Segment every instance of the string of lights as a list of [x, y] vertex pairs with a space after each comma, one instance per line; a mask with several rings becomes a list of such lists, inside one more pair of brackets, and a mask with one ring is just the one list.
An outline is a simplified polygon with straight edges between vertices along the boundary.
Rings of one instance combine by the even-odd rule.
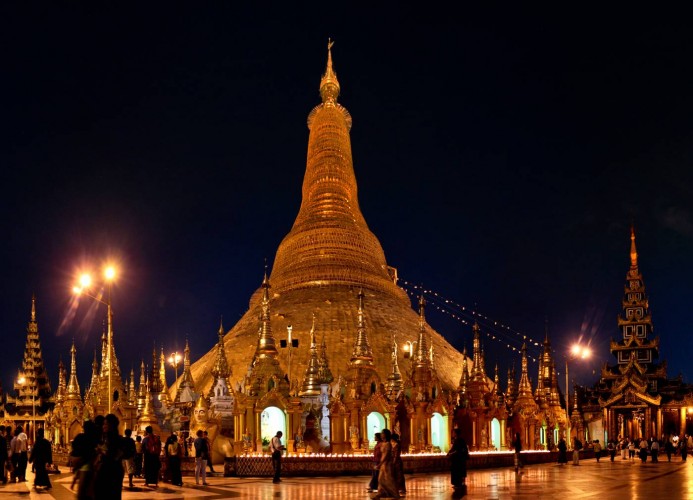
[[432, 290], [425, 289], [423, 286], [410, 283], [405, 280], [400, 279], [400, 283], [404, 284], [403, 289], [413, 297], [423, 294], [429, 305], [439, 312], [443, 313], [465, 325], [469, 326], [475, 322], [479, 323], [481, 333], [490, 339], [499, 343], [509, 350], [520, 353], [522, 344], [526, 344], [528, 351], [528, 359], [537, 362], [537, 355], [532, 355], [532, 351], [537, 352], [542, 344], [529, 336], [514, 329], [475, 310], [462, 305]]

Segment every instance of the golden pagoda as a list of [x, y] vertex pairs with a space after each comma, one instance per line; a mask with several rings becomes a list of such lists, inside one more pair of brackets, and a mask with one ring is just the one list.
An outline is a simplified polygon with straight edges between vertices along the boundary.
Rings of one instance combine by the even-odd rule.
[[[307, 123], [309, 131], [306, 167], [302, 190], [302, 202], [293, 226], [278, 248], [271, 273], [251, 297], [248, 310], [225, 336], [224, 347], [229, 366], [238, 367], [231, 376], [231, 386], [238, 401], [255, 395], [259, 364], [280, 371], [282, 383], [286, 377], [297, 392], [317, 392], [317, 388], [301, 384], [304, 375], [315, 371], [315, 340], [310, 331], [320, 331], [322, 338], [319, 356], [321, 367], [328, 358], [333, 386], [348, 385], [355, 389], [368, 381], [362, 397], [371, 395], [371, 382], [378, 391], [393, 374], [393, 335], [412, 346], [421, 337], [436, 348], [435, 369], [443, 389], [455, 389], [460, 378], [463, 356], [427, 324], [420, 325], [420, 316], [413, 310], [408, 294], [397, 285], [397, 271], [388, 265], [380, 242], [370, 230], [359, 207], [350, 138], [352, 116], [338, 101], [340, 86], [333, 64], [330, 42], [328, 49], [326, 70], [320, 82], [321, 102], [309, 114]], [[208, 394], [213, 381], [213, 369], [217, 355], [217, 345], [191, 366], [197, 389], [202, 394]], [[277, 349], [273, 341], [287, 339], [287, 327], [291, 327], [292, 336], [299, 341], [297, 348]], [[357, 365], [371, 373], [368, 377], [354, 374]], [[283, 397], [294, 396], [280, 388]], [[264, 331], [271, 327], [272, 339]], [[413, 363], [427, 363], [422, 359]]]
[[[396, 270], [388, 266], [380, 243], [368, 227], [359, 207], [349, 134], [352, 124], [351, 114], [337, 101], [340, 87], [329, 48], [327, 67], [320, 83], [322, 102], [311, 111], [308, 118], [309, 137], [306, 169], [303, 183], [301, 207], [292, 229], [279, 246], [270, 277], [271, 289], [272, 329], [278, 338], [284, 338], [287, 326], [292, 325], [294, 337], [301, 340], [293, 355], [292, 377], [303, 374], [310, 359], [310, 333], [315, 313], [316, 328], [325, 335], [326, 350], [334, 376], [345, 375], [358, 329], [358, 294], [361, 289], [369, 306], [366, 321], [375, 367], [382, 380], [386, 381], [391, 369], [391, 339], [394, 332], [403, 340], [416, 341], [419, 333], [419, 318], [404, 290], [397, 286]], [[225, 349], [230, 366], [247, 366], [256, 348], [263, 287], [251, 296], [248, 311], [225, 336]], [[426, 329], [431, 336], [437, 352], [436, 367], [445, 387], [455, 388], [460, 377], [462, 355], [427, 324]], [[192, 366], [192, 371], [200, 391], [207, 394], [212, 382], [212, 370], [216, 357], [216, 347], [212, 349]], [[281, 349], [277, 357], [286, 373], [289, 353]], [[244, 374], [241, 369], [232, 374], [232, 384], [242, 381]]]

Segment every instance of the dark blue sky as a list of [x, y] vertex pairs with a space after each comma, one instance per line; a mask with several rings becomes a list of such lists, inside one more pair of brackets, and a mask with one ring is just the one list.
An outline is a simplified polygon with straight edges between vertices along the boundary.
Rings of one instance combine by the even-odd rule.
[[[1, 209], [0, 379], [7, 390], [21, 361], [32, 292], [37, 294], [39, 327], [54, 388], [59, 354], [67, 362], [72, 338], [76, 340], [82, 388], [87, 385], [93, 349], [98, 346], [103, 312], [90, 317], [85, 302], [70, 320], [70, 291], [77, 269], [114, 258], [123, 270], [114, 292], [116, 348], [124, 371], [150, 360], [151, 344], [164, 342], [166, 351], [181, 350], [187, 335], [195, 358], [213, 346], [221, 314], [228, 329], [243, 313], [281, 239], [289, 231], [299, 207], [308, 136], [305, 117], [319, 101], [318, 84], [325, 65], [327, 37], [335, 38], [334, 63], [343, 90], [339, 101], [353, 114], [352, 147], [362, 212], [402, 279], [431, 289], [534, 338], [542, 339], [546, 317], [558, 356], [582, 333], [596, 351], [596, 358], [573, 372], [582, 384], [595, 380], [591, 373], [609, 360], [608, 341], [620, 335], [616, 325], [629, 259], [629, 225], [635, 221], [641, 263], [655, 326], [670, 373], [693, 383], [689, 362], [693, 351], [691, 293], [693, 242], [693, 125], [692, 39], [685, 12], [558, 10], [461, 9], [461, 13], [425, 8], [329, 6], [323, 3], [299, 12], [270, 7], [250, 11], [225, 3], [106, 8], [46, 5], [29, 9], [3, 5], [0, 163]], [[470, 328], [429, 308], [428, 321], [458, 347], [470, 343]], [[516, 354], [487, 337], [487, 367], [499, 362], [503, 371]]]

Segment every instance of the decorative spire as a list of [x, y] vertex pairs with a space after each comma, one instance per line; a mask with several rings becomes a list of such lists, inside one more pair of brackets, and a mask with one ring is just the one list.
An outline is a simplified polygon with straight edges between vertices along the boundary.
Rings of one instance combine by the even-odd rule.
[[523, 343], [522, 349], [521, 368], [521, 374], [519, 386], [519, 392], [518, 399], [523, 397], [525, 398], [527, 397], [532, 398], [532, 390], [530, 382], [529, 383], [528, 367], [527, 350], [526, 343]]
[[302, 202], [293, 227], [277, 249], [271, 276], [274, 290], [281, 294], [290, 290], [333, 285], [344, 285], [386, 292], [391, 297], [395, 297], [405, 303], [409, 302], [406, 293], [397, 286], [388, 266], [380, 243], [369, 229], [359, 207], [357, 184], [353, 166], [352, 151], [349, 133], [352, 122], [350, 114], [336, 99], [339, 94], [339, 86], [333, 66], [329, 47], [327, 68], [321, 80], [320, 89], [323, 102], [311, 111], [308, 118], [309, 136], [306, 167], [302, 190]]
[[[184, 353], [184, 368], [182, 377], [177, 389], [175, 399], [176, 402], [184, 402], [193, 401], [197, 396], [194, 382], [190, 367], [190, 350], [187, 338]], [[219, 337], [223, 347], [223, 326], [220, 326], [220, 332]], [[212, 391], [216, 383], [216, 377], [212, 386]], [[230, 370], [228, 370], [227, 379], [230, 374]], [[225, 353], [224, 355], [224, 362], [225, 360]]]
[[36, 317], [36, 297], [32, 295], [31, 315], [26, 330], [26, 342], [20, 369], [18, 371], [19, 378], [23, 378], [24, 382], [20, 384], [15, 381], [14, 386], [17, 396], [13, 403], [12, 412], [32, 412], [32, 408], [36, 408], [37, 414], [45, 409], [52, 395], [48, 374], [43, 361], [40, 339]]
[[56, 392], [55, 397], [57, 403], [61, 403], [64, 399], [66, 394], [66, 372], [61, 356], [59, 360], [58, 373], [58, 387]]
[[335, 43], [328, 38], [328, 55], [326, 71], [325, 72], [321, 79], [320, 86], [320, 94], [322, 98], [322, 102], [325, 104], [333, 104], [337, 102], [337, 98], [340, 92], [340, 86], [336, 74], [333, 69], [331, 49], [334, 44]]
[[391, 366], [391, 371], [388, 377], [386, 387], [388, 393], [391, 399], [395, 398], [403, 389], [403, 381], [401, 373], [398, 366], [398, 346], [396, 340], [395, 333], [392, 337]]
[[269, 290], [271, 287], [268, 277], [266, 265], [262, 285], [262, 300], [261, 325], [257, 348], [256, 355], [261, 357], [265, 356], [276, 357], [278, 353], [272, 331], [271, 327], [270, 302], [270, 297]]
[[[230, 380], [231, 370], [228, 363], [226, 355], [224, 337], [225, 331], [223, 325], [223, 318], [221, 318], [218, 333], [217, 351], [214, 365], [213, 366], [211, 372], [213, 376], [213, 382], [208, 393], [208, 397], [211, 397], [218, 380], [223, 378], [228, 388], [230, 388]], [[192, 376], [190, 376], [190, 382], [191, 390], [194, 391], [194, 384], [192, 381]], [[186, 341], [186, 349], [187, 347], [187, 339]]]
[[632, 224], [631, 229], [631, 237], [630, 235], [631, 243], [630, 256], [631, 264], [631, 268], [638, 268], [638, 256], [636, 248], [635, 239], [635, 234], [634, 227]]
[[313, 321], [310, 333], [311, 338], [310, 351], [310, 355], [299, 394], [300, 397], [313, 397], [321, 395], [321, 390], [320, 386], [322, 382], [319, 375], [320, 369], [318, 352], [315, 334], [315, 314], [313, 314]]
[[137, 401], [137, 393], [135, 385], [135, 377], [134, 368], [131, 368], [130, 377], [129, 387], [128, 392], [128, 405], [136, 405]]
[[97, 352], [95, 348], [94, 352], [94, 356], [92, 364], [92, 376], [90, 382], [89, 387], [85, 396], [85, 403], [89, 403], [93, 407], [99, 404], [99, 382], [100, 378], [99, 373], [99, 365], [97, 359]]
[[426, 342], [425, 327], [426, 323], [425, 318], [425, 309], [426, 303], [422, 293], [419, 298], [419, 335], [416, 350], [415, 360], [417, 365], [423, 366], [429, 363], [428, 359], [429, 357], [428, 347]]
[[70, 375], [69, 382], [67, 386], [67, 395], [73, 397], [80, 397], [81, 392], [77, 377], [76, 349], [75, 344], [73, 339], [71, 350], [71, 362]]
[[334, 379], [333, 375], [330, 370], [327, 355], [327, 349], [324, 332], [323, 332], [321, 345], [320, 349], [319, 366], [319, 378], [321, 381], [321, 383], [330, 384]]
[[146, 368], [144, 362], [142, 358], [140, 368], [140, 376], [138, 389], [137, 396], [137, 406], [138, 412], [142, 412], [145, 402], [147, 395], [147, 391]]
[[351, 360], [351, 364], [369, 365], [369, 366], [373, 365], [373, 357], [371, 347], [368, 341], [365, 325], [364, 314], [364, 296], [363, 289], [360, 289], [358, 295], [359, 303], [357, 317], [357, 335], [352, 354]]

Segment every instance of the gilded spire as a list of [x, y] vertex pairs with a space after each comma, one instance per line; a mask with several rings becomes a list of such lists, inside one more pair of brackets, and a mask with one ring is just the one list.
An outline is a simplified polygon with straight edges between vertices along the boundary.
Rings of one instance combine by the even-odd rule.
[[128, 392], [128, 404], [132, 405], [136, 405], [137, 401], [137, 393], [135, 383], [135, 377], [134, 368], [131, 368], [129, 385]]
[[[214, 364], [211, 371], [214, 379], [209, 391], [208, 397], [212, 396], [215, 387], [219, 378], [224, 379], [228, 388], [230, 388], [230, 380], [231, 370], [228, 363], [226, 355], [224, 337], [225, 331], [223, 325], [223, 317], [220, 321], [220, 326], [218, 332], [217, 350]], [[192, 376], [190, 376], [190, 381], [188, 384], [194, 393], [194, 384], [192, 381]], [[189, 353], [188, 345], [186, 339], [186, 347]]]
[[334, 378], [329, 367], [327, 356], [327, 349], [324, 332], [323, 332], [321, 345], [320, 349], [319, 366], [319, 377], [322, 383], [330, 384], [334, 379]]
[[[193, 401], [197, 396], [194, 382], [190, 367], [191, 364], [190, 359], [190, 350], [188, 341], [186, 338], [186, 343], [184, 351], [184, 357], [183, 361], [184, 365], [183, 375], [182, 376], [176, 392], [175, 401], [178, 402], [182, 401], [184, 402]], [[220, 338], [223, 344], [223, 327], [220, 327]], [[216, 378], [212, 385], [212, 390], [216, 384]]]
[[30, 322], [35, 323], [36, 321], [36, 299], [35, 294], [32, 294], [32, 298], [31, 317]]
[[630, 256], [631, 264], [631, 268], [638, 268], [638, 256], [636, 248], [634, 226], [631, 226], [631, 237], [630, 235], [631, 243]]
[[79, 397], [81, 393], [77, 377], [76, 349], [74, 339], [71, 348], [71, 362], [70, 375], [69, 382], [67, 386], [67, 395]]
[[325, 104], [335, 104], [340, 91], [340, 86], [336, 74], [333, 69], [331, 49], [334, 44], [335, 43], [328, 38], [328, 53], [327, 66], [324, 74], [321, 79], [320, 86], [320, 94], [322, 98], [322, 102]]
[[364, 294], [362, 289], [360, 288], [358, 296], [359, 303], [357, 317], [357, 335], [352, 354], [351, 364], [369, 365], [373, 365], [373, 356], [366, 332], [364, 316]]
[[145, 400], [147, 396], [147, 391], [146, 368], [144, 362], [142, 358], [140, 368], [140, 376], [138, 389], [137, 396], [137, 406], [138, 412], [141, 412], [144, 406]]
[[311, 338], [310, 351], [310, 355], [299, 394], [300, 397], [310, 397], [320, 395], [321, 391], [320, 369], [318, 352], [315, 334], [315, 314], [313, 314], [313, 321], [310, 333]]
[[403, 390], [403, 381], [401, 373], [398, 366], [398, 347], [394, 333], [392, 339], [391, 364], [391, 371], [388, 377], [386, 387], [391, 399], [397, 396]]
[[425, 328], [426, 324], [425, 317], [425, 307], [426, 303], [422, 293], [419, 298], [419, 334], [417, 343], [415, 360], [417, 365], [427, 365], [429, 356], [428, 347], [426, 341]]
[[168, 386], [166, 380], [166, 356], [165, 358], [163, 344], [160, 351], [159, 372], [160, 383], [161, 389], [161, 393], [159, 397], [160, 401], [167, 403], [171, 402], [170, 401], [169, 392]]
[[350, 114], [342, 105], [336, 102], [340, 90], [333, 64], [330, 41], [328, 48], [327, 68], [321, 80], [320, 89], [323, 102], [314, 108], [308, 116], [309, 137], [306, 168], [303, 182], [301, 207], [291, 230], [281, 243], [277, 251], [272, 271], [272, 282], [277, 292], [282, 293], [290, 290], [331, 285], [343, 285], [368, 288], [385, 292], [400, 299], [404, 303], [409, 303], [406, 293], [396, 285], [391, 275], [380, 243], [369, 229], [359, 206], [357, 184], [354, 172], [351, 143], [349, 134], [352, 122]]
[[271, 287], [267, 272], [267, 268], [265, 268], [264, 278], [261, 286], [262, 290], [262, 300], [261, 325], [256, 353], [256, 355], [261, 357], [265, 356], [276, 357], [278, 353], [272, 331], [271, 327], [270, 302], [270, 297], [269, 290]]
[[519, 386], [519, 392], [518, 399], [522, 397], [527, 397], [532, 398], [532, 390], [530, 382], [529, 383], [528, 367], [527, 350], [526, 343], [523, 343], [522, 349], [521, 368], [521, 376]]
[[[215, 363], [212, 369], [212, 374], [215, 378], [215, 384], [217, 379], [221, 377], [228, 380], [231, 373], [226, 356], [225, 350], [223, 322], [220, 321], [220, 326], [218, 332], [217, 354]], [[188, 349], [186, 339], [186, 349]]]
[[65, 397], [66, 393], [66, 381], [65, 368], [61, 356], [59, 360], [58, 373], [59, 377], [58, 382], [58, 387], [55, 396], [56, 402], [59, 403], [63, 401]]

